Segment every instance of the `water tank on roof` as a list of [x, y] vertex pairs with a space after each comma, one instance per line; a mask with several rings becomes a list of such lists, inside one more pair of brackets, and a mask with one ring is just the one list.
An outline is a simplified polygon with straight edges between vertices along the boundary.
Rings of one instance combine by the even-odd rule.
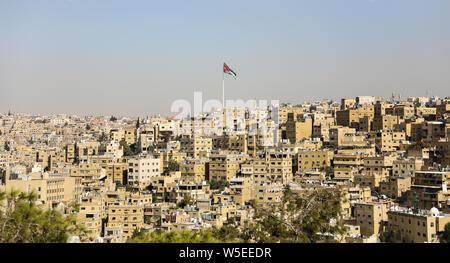
[[429, 215], [435, 217], [439, 216], [439, 212], [440, 213], [438, 209], [434, 207], [429, 210]]

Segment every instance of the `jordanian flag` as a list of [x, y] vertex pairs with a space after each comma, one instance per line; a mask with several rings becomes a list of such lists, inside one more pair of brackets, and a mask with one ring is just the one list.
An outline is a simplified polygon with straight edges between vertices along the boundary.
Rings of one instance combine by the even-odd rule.
[[237, 74], [226, 65], [226, 63], [224, 63], [223, 68], [223, 72], [226, 74], [228, 74], [236, 78]]

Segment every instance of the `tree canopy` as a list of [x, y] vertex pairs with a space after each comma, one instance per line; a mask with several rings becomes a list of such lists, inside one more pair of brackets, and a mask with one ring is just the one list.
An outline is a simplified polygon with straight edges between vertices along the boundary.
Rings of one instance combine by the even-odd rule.
[[247, 242], [250, 241], [246, 238], [245, 231], [241, 231], [235, 224], [234, 226], [234, 221], [235, 220], [231, 219], [225, 224], [220, 228], [214, 227], [212, 228], [212, 232], [214, 237], [225, 242]]
[[179, 171], [180, 167], [179, 163], [173, 160], [170, 160], [168, 163], [168, 171], [170, 172], [175, 171]]
[[444, 228], [444, 231], [440, 240], [441, 243], [450, 243], [450, 223], [447, 223]]
[[79, 235], [83, 238], [88, 233], [83, 226], [77, 224], [75, 215], [64, 215], [58, 211], [53, 209], [44, 209], [39, 205], [35, 205], [36, 196], [33, 192], [28, 194], [15, 191], [9, 192], [0, 192], [0, 204], [2, 204], [0, 208], [0, 243], [59, 243], [66, 242], [71, 235]]
[[166, 231], [159, 233], [155, 231], [150, 232], [142, 230], [135, 233], [133, 237], [126, 242], [129, 243], [221, 243], [224, 242], [215, 238], [210, 230], [180, 230]]
[[120, 145], [122, 146], [123, 150], [123, 155], [126, 156], [131, 156], [133, 155], [133, 151], [132, 151], [130, 146], [128, 145], [126, 141], [120, 141]]
[[423, 149], [424, 148], [428, 147], [428, 145], [422, 141], [419, 141], [415, 143], [408, 146], [407, 149], [409, 151], [419, 151]]
[[255, 222], [251, 224], [246, 231], [249, 238], [258, 242], [268, 243], [277, 242], [296, 242], [309, 243], [333, 241], [330, 236], [344, 234], [346, 230], [339, 218], [341, 207], [342, 196], [339, 190], [320, 189], [308, 190], [301, 193], [295, 193], [288, 187], [286, 187], [281, 203], [263, 207], [257, 204], [255, 205], [256, 211]]
[[178, 207], [183, 208], [188, 205], [193, 205], [194, 203], [194, 199], [193, 201], [191, 197], [189, 196], [191, 195], [185, 195], [181, 201], [177, 204]]
[[229, 182], [227, 181], [219, 181], [213, 180], [209, 182], [210, 184], [210, 189], [213, 190], [218, 190], [222, 191], [227, 187], [229, 186]]

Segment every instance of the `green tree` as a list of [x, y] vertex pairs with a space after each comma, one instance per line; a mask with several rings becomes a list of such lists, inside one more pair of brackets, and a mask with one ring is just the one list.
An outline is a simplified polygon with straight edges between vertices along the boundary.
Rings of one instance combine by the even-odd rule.
[[184, 208], [184, 207], [189, 205], [190, 206], [194, 204], [194, 199], [193, 201], [191, 197], [189, 196], [191, 195], [185, 195], [181, 201], [177, 204], [178, 207], [183, 208]]
[[75, 215], [62, 215], [59, 211], [51, 209], [45, 209], [39, 205], [35, 205], [36, 196], [33, 192], [29, 194], [21, 193], [17, 191], [0, 192], [0, 203], [3, 204], [0, 208], [0, 243], [57, 243], [66, 242], [70, 235], [78, 235], [85, 239], [87, 232], [83, 226], [77, 224]]
[[10, 147], [8, 143], [6, 142], [5, 141], [4, 150], [6, 151], [10, 151]]
[[123, 155], [126, 156], [131, 156], [133, 155], [133, 151], [132, 151], [130, 146], [125, 142], [127, 141], [120, 141], [120, 145], [122, 146], [123, 150]]
[[309, 190], [300, 194], [294, 193], [286, 186], [281, 203], [272, 205], [268, 207], [261, 207], [256, 203], [256, 220], [248, 229], [248, 234], [250, 238], [258, 242], [296, 242], [313, 243], [323, 241], [323, 234], [332, 235], [345, 233], [346, 229], [339, 218], [341, 209], [342, 195], [340, 190], [320, 189]]
[[151, 232], [141, 230], [140, 232], [134, 233], [133, 237], [126, 242], [129, 243], [220, 243], [225, 242], [215, 238], [210, 230], [198, 230], [200, 231], [192, 230], [174, 230], [172, 231], [159, 233], [155, 231]]
[[136, 128], [137, 130], [140, 126], [140, 118], [138, 117], [136, 124]]
[[180, 166], [179, 163], [173, 160], [170, 160], [168, 163], [168, 171], [170, 172], [175, 171], [179, 171]]
[[213, 237], [219, 240], [228, 241], [242, 242], [244, 240], [242, 239], [241, 238], [241, 232], [238, 227], [234, 225], [231, 223], [226, 223], [228, 224], [224, 224], [221, 228], [213, 227], [212, 230]]
[[450, 223], [447, 223], [444, 228], [444, 231], [441, 237], [440, 242], [443, 243], [450, 243]]
[[80, 203], [74, 201], [70, 203], [69, 204], [68, 206], [72, 209], [72, 211], [77, 212], [81, 211], [80, 210]]
[[113, 122], [117, 121], [117, 118], [115, 116], [111, 116], [110, 121]]
[[130, 147], [131, 150], [133, 155], [139, 155], [137, 154], [141, 153], [141, 151], [137, 144], [135, 143], [133, 144], [131, 144]]
[[424, 148], [428, 147], [428, 145], [422, 141], [419, 141], [415, 143], [410, 145], [407, 147], [407, 151], [419, 151]]
[[86, 130], [90, 130], [91, 128], [91, 127], [88, 123], [86, 126]]
[[324, 168], [325, 175], [328, 177], [333, 177], [334, 173], [334, 167], [330, 166], [326, 166], [328, 167]]
[[134, 193], [139, 192], [139, 188], [137, 187], [135, 187], [131, 185], [127, 184], [126, 186], [125, 184], [125, 188], [126, 192], [132, 192]]
[[229, 186], [229, 182], [225, 181], [219, 181], [213, 180], [211, 181], [210, 182], [210, 189], [213, 190], [218, 190], [222, 191], [227, 187]]

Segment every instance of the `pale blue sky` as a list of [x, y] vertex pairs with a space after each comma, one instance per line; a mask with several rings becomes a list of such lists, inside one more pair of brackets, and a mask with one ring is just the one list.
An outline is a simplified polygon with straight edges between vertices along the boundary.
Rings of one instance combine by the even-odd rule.
[[65, 113], [145, 116], [158, 113], [167, 114], [173, 101], [179, 99], [193, 100], [193, 90], [203, 91], [205, 99], [214, 98], [221, 100], [221, 64], [224, 59], [238, 75], [237, 80], [227, 80], [227, 97], [233, 99], [278, 99], [282, 102], [300, 103], [306, 100], [329, 99], [369, 95], [389, 97], [392, 92], [400, 93], [404, 96], [424, 96], [427, 89], [435, 96], [450, 96], [450, 0], [285, 0], [275, 1], [257, 0], [225, 1], [203, 0], [164, 1], [110, 0], [0, 0], [0, 111], [39, 113]]

